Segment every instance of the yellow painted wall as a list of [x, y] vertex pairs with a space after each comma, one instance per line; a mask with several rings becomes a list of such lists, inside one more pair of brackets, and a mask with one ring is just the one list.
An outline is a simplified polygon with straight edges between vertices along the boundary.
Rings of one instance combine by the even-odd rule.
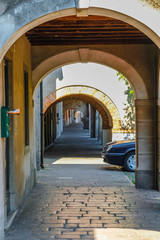
[[[4, 170], [5, 168], [4, 163], [5, 165], [4, 158], [4, 151], [5, 141], [4, 139], [0, 137], [0, 184], [1, 184], [0, 191], [0, 238], [3, 237], [4, 233], [4, 208], [5, 197], [4, 195], [5, 191], [4, 178], [5, 180], [4, 174]], [[4, 96], [3, 79], [3, 63], [4, 62], [0, 63], [0, 106], [4, 106]], [[1, 137], [1, 126], [0, 128], [0, 135]], [[0, 119], [0, 125], [1, 123], [1, 117]]]
[[[31, 47], [29, 42], [25, 36], [20, 37], [16, 42], [11, 48], [7, 54], [9, 56], [12, 52], [13, 70], [13, 108], [20, 108], [20, 115], [16, 116], [17, 115], [13, 116], [13, 129], [10, 130], [14, 132], [13, 136], [14, 138], [14, 150], [15, 172], [15, 184], [17, 199], [17, 205], [19, 206], [22, 201], [24, 196], [28, 194], [31, 189], [33, 185], [34, 179], [34, 157], [33, 128], [33, 118], [32, 95], [31, 71]], [[25, 124], [24, 109], [25, 111], [24, 104], [24, 70], [27, 70], [29, 78], [29, 130], [30, 134], [29, 141], [29, 146], [25, 147]]]

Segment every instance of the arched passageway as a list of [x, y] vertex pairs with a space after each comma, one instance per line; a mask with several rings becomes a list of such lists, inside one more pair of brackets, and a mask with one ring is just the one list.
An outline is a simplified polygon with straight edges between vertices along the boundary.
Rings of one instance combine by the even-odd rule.
[[[87, 47], [67, 46], [67, 52], [60, 47], [55, 50], [62, 53], [57, 54], [52, 48], [53, 47], [48, 47], [48, 51], [45, 55], [46, 60], [42, 61], [42, 56], [44, 56], [43, 46], [41, 46], [41, 53], [36, 60], [36, 62], [40, 61], [41, 62], [33, 71], [33, 89], [36, 89], [36, 84], [41, 81], [49, 72], [61, 66], [72, 63], [77, 62], [93, 62], [98, 63], [109, 66], [113, 68], [121, 71], [127, 78], [130, 82], [134, 90], [136, 98], [136, 110], [137, 114], [136, 123], [136, 145], [137, 166], [136, 175], [136, 186], [139, 187], [146, 186], [144, 187], [152, 188], [155, 183], [153, 179], [154, 171], [153, 162], [157, 161], [153, 153], [155, 139], [154, 128], [152, 124], [155, 117], [154, 112], [155, 107], [155, 103], [152, 99], [155, 97], [154, 93], [155, 85], [153, 84], [151, 79], [155, 79], [154, 70], [154, 64], [153, 57], [156, 50], [152, 44], [150, 45], [135, 45], [133, 49], [131, 45], [114, 46], [110, 45], [105, 48], [105, 46], [94, 46], [94, 51], [92, 46]], [[54, 52], [54, 56], [48, 58], [49, 55], [53, 55], [53, 50]], [[152, 146], [151, 148], [147, 148], [148, 144]], [[35, 48], [35, 53], [40, 48]], [[141, 131], [143, 127], [147, 131]], [[144, 146], [146, 146], [147, 150], [144, 150]], [[151, 54], [148, 55], [148, 49]], [[137, 58], [140, 53], [141, 57]], [[146, 116], [150, 117], [147, 120]], [[145, 163], [143, 158], [146, 158]], [[68, 51], [69, 47], [71, 51]], [[149, 111], [150, 115], [147, 115]], [[151, 167], [153, 169], [150, 171]], [[132, 54], [132, 58], [130, 57]]]
[[[158, 25], [159, 19], [159, 15], [156, 10], [149, 8], [144, 8], [142, 3], [135, 1], [137, 0], [132, 1], [132, 6], [128, 7], [123, 0], [121, 0], [121, 3], [106, 3], [105, 1], [99, 2], [79, 1], [73, 1], [71, 0], [66, 3], [61, 3], [57, 1], [50, 5], [43, 1], [39, 2], [38, 4], [30, 0], [27, 4], [23, 1], [19, 1], [14, 5], [10, 6], [6, 4], [3, 8], [2, 15], [0, 19], [3, 25], [2, 32], [3, 36], [1, 40], [1, 52], [0, 59], [2, 59], [7, 51], [12, 45], [15, 41], [32, 28], [37, 26], [47, 21], [60, 17], [76, 15], [79, 16], [86, 16], [91, 15], [106, 16], [121, 20], [128, 23], [132, 25], [138, 29], [143, 32], [158, 46], [160, 45], [159, 40], [159, 36], [160, 34]], [[4, 30], [9, 27], [8, 31]], [[28, 9], [32, 9], [32, 11], [28, 11]], [[151, 17], [147, 18], [149, 14]], [[24, 16], [24, 10], [26, 13]], [[34, 4], [36, 4], [36, 9]], [[137, 9], [137, 11], [134, 10]]]
[[[95, 62], [115, 68], [124, 74], [133, 86], [136, 96], [136, 128], [137, 132], [136, 137], [137, 166], [136, 175], [136, 187], [143, 188], [158, 188], [159, 170], [158, 166], [159, 160], [159, 149], [156, 148], [159, 143], [159, 96], [158, 92], [159, 74], [159, 49], [160, 45], [159, 34], [160, 36], [159, 24], [160, 16], [156, 9], [148, 8], [144, 8], [140, 1], [133, 0], [129, 8], [125, 1], [121, 0], [117, 2], [95, 1], [67, 1], [67, 3], [56, 1], [50, 5], [45, 1], [28, 1], [18, 1], [14, 4], [9, 6], [4, 3], [0, 20], [1, 24], [0, 53], [0, 85], [2, 86], [0, 90], [0, 102], [1, 106], [5, 105], [5, 96], [7, 92], [3, 91], [6, 80], [4, 77], [3, 57], [10, 62], [13, 69], [12, 79], [13, 99], [15, 109], [21, 107], [21, 116], [15, 118], [14, 122], [12, 142], [14, 147], [14, 156], [12, 155], [15, 162], [15, 176], [10, 179], [14, 186], [10, 194], [14, 196], [11, 202], [13, 211], [20, 206], [25, 195], [27, 195], [34, 183], [35, 162], [34, 154], [33, 119], [33, 111], [34, 103], [32, 100], [32, 94], [35, 90], [39, 82], [51, 71], [61, 66], [75, 62]], [[129, 38], [125, 44], [117, 42], [113, 44], [107, 43], [107, 40], [100, 44], [97, 39], [97, 43], [65, 45], [65, 44], [45, 46], [32, 46], [35, 44], [30, 43], [24, 34], [33, 28], [45, 22], [63, 17], [70, 17], [73, 16], [77, 18], [82, 17], [82, 21], [89, 16], [96, 16], [117, 19], [135, 27], [148, 37], [149, 42], [130, 42]], [[4, 227], [4, 198], [5, 176], [4, 168], [6, 143], [5, 139], [0, 139], [1, 159], [1, 179], [2, 185], [0, 202], [2, 206], [0, 214], [0, 219], [2, 219], [2, 235]], [[30, 123], [25, 128], [25, 121]], [[12, 73], [12, 71], [7, 70], [6, 73]], [[27, 85], [29, 91], [24, 90]], [[25, 104], [28, 95], [28, 104]]]
[[[122, 58], [120, 58], [112, 54], [105, 52], [106, 51], [93, 50], [90, 48], [80, 48], [76, 50], [67, 51], [48, 58], [39, 64], [33, 71], [33, 76], [32, 74], [33, 80], [33, 93], [38, 85], [48, 73], [59, 67], [73, 63], [81, 62], [83, 63], [92, 62], [97, 63], [108, 66], [119, 71], [125, 75], [126, 77], [130, 82], [135, 92], [136, 98], [139, 99], [147, 99], [150, 90], [147, 91], [144, 81], [135, 68]], [[130, 56], [130, 47], [128, 50], [128, 59]], [[117, 49], [113, 49], [116, 47], [110, 50], [113, 51], [117, 52]], [[51, 49], [49, 49], [49, 54], [51, 51]], [[38, 57], [41, 59], [41, 56]], [[43, 56], [43, 52], [42, 50], [42, 54]], [[74, 48], [73, 45], [72, 48]], [[138, 48], [137, 51], [139, 51]]]
[[116, 130], [120, 130], [121, 126], [121, 120], [119, 115], [118, 110], [115, 105], [108, 96], [107, 96], [103, 93], [97, 89], [87, 86], [81, 86], [73, 85], [75, 86], [70, 86], [62, 88], [56, 90], [52, 93], [47, 96], [43, 101], [43, 112], [45, 113], [47, 109], [50, 105], [58, 102], [63, 101], [64, 98], [68, 98], [68, 99], [72, 97], [74, 98], [78, 98], [82, 100], [88, 100], [90, 104], [95, 106], [101, 115], [103, 119], [109, 119], [107, 120], [107, 124], [108, 125], [104, 124], [104, 129], [108, 127], [112, 128], [112, 127]]

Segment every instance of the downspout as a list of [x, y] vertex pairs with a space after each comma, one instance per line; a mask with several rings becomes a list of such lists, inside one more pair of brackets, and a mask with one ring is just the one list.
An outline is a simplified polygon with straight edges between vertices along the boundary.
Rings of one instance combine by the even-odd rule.
[[44, 122], [43, 121], [43, 82], [41, 82], [40, 85], [40, 109], [41, 123], [41, 157], [40, 166], [43, 170], [44, 168], [43, 156], [44, 154], [44, 147], [43, 132], [44, 131], [43, 126]]

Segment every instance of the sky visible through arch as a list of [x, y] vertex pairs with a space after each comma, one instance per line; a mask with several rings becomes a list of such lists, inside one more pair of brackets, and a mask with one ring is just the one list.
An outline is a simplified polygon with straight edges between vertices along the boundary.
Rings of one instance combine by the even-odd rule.
[[109, 96], [114, 103], [117, 107], [121, 117], [123, 120], [124, 112], [124, 104], [122, 103], [126, 103], [126, 97], [124, 94], [125, 89], [126, 91], [126, 86], [124, 82], [125, 81], [119, 81], [117, 76], [117, 71], [105, 66], [99, 64], [91, 63], [78, 63], [74, 64], [68, 65], [62, 68], [63, 70], [63, 80], [61, 81], [57, 79], [56, 83], [57, 89], [68, 85], [85, 85], [93, 87], [98, 89], [102, 91]]

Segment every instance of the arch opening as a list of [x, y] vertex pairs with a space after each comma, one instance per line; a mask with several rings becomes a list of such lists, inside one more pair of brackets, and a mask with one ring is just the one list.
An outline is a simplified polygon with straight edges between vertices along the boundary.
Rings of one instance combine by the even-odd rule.
[[133, 88], [135, 93], [136, 99], [147, 99], [148, 97], [148, 92], [145, 85], [143, 80], [141, 77], [131, 65], [122, 59], [118, 57], [108, 53], [101, 51], [94, 50], [86, 48], [84, 48], [82, 53], [81, 50], [83, 49], [69, 51], [61, 53], [46, 60], [41, 63], [34, 69], [32, 73], [33, 83], [33, 96], [38, 85], [49, 73], [60, 67], [74, 63], [83, 62], [80, 57], [80, 53], [86, 57], [86, 59], [85, 63], [89, 62], [96, 63], [111, 67], [111, 68], [115, 69], [123, 74], [129, 81]]
[[[78, 15], [79, 9], [77, 9], [77, 4], [69, 8], [67, 5], [66, 9], [61, 9], [64, 7], [60, 6], [58, 1], [55, 9], [53, 5], [53, 9], [46, 10], [46, 13], [41, 11], [36, 13], [36, 20], [30, 12], [31, 15], [21, 21], [18, 26], [11, 26], [10, 30], [1, 43], [0, 60], [1, 61], [8, 50], [14, 43], [15, 41], [28, 31], [37, 26], [48, 21], [61, 17], [69, 16]], [[128, 13], [126, 7], [122, 1], [121, 5], [122, 7], [120, 10], [120, 5], [118, 4], [115, 11], [115, 5], [107, 8], [107, 6], [89, 6], [84, 10], [87, 10], [87, 15], [93, 15], [111, 17], [121, 20], [130, 24], [145, 33], [159, 48], [160, 44], [158, 28], [159, 27], [149, 26], [151, 24], [147, 21], [149, 12], [146, 12], [142, 17], [141, 11], [147, 11], [143, 8], [138, 12], [136, 13], [140, 15], [135, 18], [135, 11], [132, 13]], [[152, 12], [151, 8], [150, 14], [155, 18], [155, 23], [158, 15]], [[5, 24], [5, 20], [6, 16], [3, 18], [0, 20]], [[141, 7], [137, 5], [132, 8], [137, 7]], [[82, 15], [83, 17], [83, 8], [82, 10]], [[38, 12], [41, 9], [37, 9]], [[21, 18], [24, 15], [22, 14]], [[43, 5], [43, 1], [41, 4]], [[86, 16], [85, 12], [84, 16]], [[17, 16], [13, 16], [13, 18]], [[16, 13], [19, 14], [19, 12]], [[81, 13], [81, 8], [80, 11]]]
[[[82, 62], [89, 62], [98, 63], [116, 69], [124, 74], [131, 83], [136, 95], [137, 121], [137, 170], [136, 174], [137, 181], [136, 186], [142, 188], [146, 187], [151, 188], [155, 187], [155, 176], [157, 170], [155, 156], [154, 147], [157, 140], [155, 135], [154, 127], [155, 117], [153, 109], [157, 106], [152, 103], [155, 98], [153, 89], [157, 87], [153, 83], [155, 66], [153, 62], [155, 51], [157, 51], [156, 46], [160, 47], [160, 41], [155, 29], [151, 29], [145, 22], [132, 18], [132, 14], [127, 15], [126, 13], [118, 12], [111, 9], [95, 7], [92, 6], [81, 11], [74, 7], [69, 6], [65, 10], [57, 8], [57, 12], [45, 13], [41, 14], [41, 18], [38, 14], [36, 20], [23, 16], [29, 21], [18, 25], [9, 32], [5, 31], [8, 35], [4, 40], [5, 44], [1, 42], [2, 46], [0, 53], [0, 59], [2, 64], [4, 55], [13, 61], [14, 96], [19, 96], [13, 100], [15, 107], [21, 106], [22, 114], [19, 118], [15, 118], [14, 135], [15, 144], [14, 144], [16, 156], [16, 170], [17, 172], [15, 180], [16, 188], [17, 192], [13, 193], [17, 202], [14, 202], [14, 209], [20, 206], [25, 195], [27, 195], [34, 183], [34, 179], [31, 179], [35, 172], [34, 149], [33, 123], [34, 119], [33, 114], [34, 102], [32, 102], [32, 94], [38, 85], [48, 73], [60, 67], [71, 63]], [[134, 46], [133, 50], [131, 45], [125, 46], [95, 45], [62, 46], [61, 50], [57, 45], [53, 55], [53, 48], [48, 48], [51, 55], [46, 57], [31, 69], [32, 65], [31, 47], [28, 41], [24, 35], [27, 31], [49, 20], [56, 19], [60, 17], [70, 16], [82, 14], [87, 11], [87, 15], [113, 17], [131, 23], [136, 26], [148, 35], [156, 45], [148, 46], [148, 43], [144, 46]], [[109, 123], [109, 115], [107, 111], [104, 113], [104, 109], [101, 103], [95, 101], [95, 104], [100, 103], [98, 105], [106, 127], [112, 127]], [[22, 129], [26, 130], [24, 119], [27, 119], [30, 132], [29, 141], [24, 142], [25, 137], [23, 132], [28, 133], [27, 131], [22, 131]], [[3, 150], [1, 154], [2, 164], [2, 170], [4, 162], [5, 141], [1, 139], [0, 146]], [[1, 105], [4, 105], [4, 97], [3, 89], [1, 89]], [[0, 69], [0, 79], [3, 80], [3, 65], [1, 64]], [[24, 96], [29, 99], [24, 111]], [[2, 207], [1, 215], [3, 220], [4, 210]], [[5, 199], [3, 191], [1, 191], [3, 200]], [[141, 52], [136, 56], [141, 47]], [[20, 175], [22, 181], [18, 180]], [[19, 40], [17, 45], [15, 40]], [[33, 77], [31, 81], [31, 71]], [[29, 117], [26, 113], [28, 109]], [[22, 81], [25, 77], [25, 83]], [[92, 98], [91, 103], [95, 99]], [[16, 48], [18, 45], [18, 52]], [[18, 53], [20, 57], [18, 60]], [[28, 57], [26, 52], [29, 53]], [[11, 49], [9, 53], [7, 51]], [[140, 146], [145, 146], [144, 148]]]
[[[115, 105], [108, 96], [99, 90], [92, 87], [87, 86], [83, 86], [75, 85], [73, 86], [69, 86], [58, 89], [53, 92], [46, 97], [43, 101], [43, 109], [44, 113], [46, 112], [48, 107], [50, 107], [50, 105], [59, 101], [63, 101], [61, 99], [66, 98], [64, 97], [71, 98], [72, 96], [75, 98], [81, 98], [81, 100], [89, 98], [88, 99], [89, 103], [93, 104], [92, 102], [93, 100], [96, 106], [95, 100], [100, 103], [103, 107], [103, 111], [100, 107], [100, 105], [97, 109], [102, 116], [104, 116], [103, 112], [108, 115], [108, 127], [113, 127], [114, 130], [120, 130], [121, 128], [121, 119], [117, 108]], [[104, 127], [105, 128], [107, 128], [106, 123]]]

